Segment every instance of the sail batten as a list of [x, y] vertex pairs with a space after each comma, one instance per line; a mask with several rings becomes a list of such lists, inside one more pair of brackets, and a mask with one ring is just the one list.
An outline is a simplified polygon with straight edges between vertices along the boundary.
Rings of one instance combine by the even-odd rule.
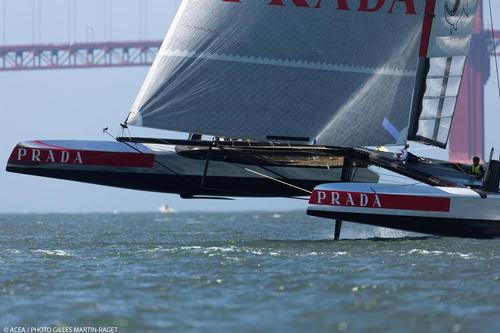
[[334, 71], [339, 72], [354, 73], [376, 75], [403, 76], [414, 77], [416, 73], [415, 71], [393, 68], [379, 68], [363, 66], [356, 66], [349, 64], [338, 64], [322, 62], [311, 62], [288, 59], [278, 59], [255, 57], [234, 55], [230, 55], [215, 53], [192, 52], [175, 50], [166, 50], [160, 52], [160, 55], [164, 57], [171, 57], [190, 58], [198, 60], [204, 60], [223, 61], [241, 63], [297, 68], [315, 70]]
[[310, 143], [357, 146], [401, 143], [406, 140], [412, 100], [417, 74], [417, 67], [424, 16], [424, 3], [420, 1], [378, 1], [371, 4], [365, 1], [352, 1], [341, 7], [337, 1], [322, 2], [317, 6], [308, 0], [300, 1], [306, 6], [298, 6], [296, 1], [262, 1], [184, 0], [128, 118], [128, 124], [179, 131], [266, 141], [273, 140], [294, 141], [307, 139]]

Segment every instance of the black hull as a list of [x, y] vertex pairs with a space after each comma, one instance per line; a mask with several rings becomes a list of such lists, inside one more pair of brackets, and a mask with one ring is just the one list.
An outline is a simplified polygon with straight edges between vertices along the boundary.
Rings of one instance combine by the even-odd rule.
[[[205, 184], [201, 186], [203, 176], [181, 176], [170, 174], [160, 174], [129, 172], [83, 171], [80, 170], [48, 169], [34, 167], [14, 167], [8, 166], [7, 171], [16, 173], [60, 179], [121, 188], [154, 192], [178, 194], [188, 198], [195, 195], [245, 197], [294, 197], [308, 195], [303, 191], [265, 178], [243, 177], [222, 177], [214, 176], [206, 177]], [[311, 190], [325, 181], [293, 180], [287, 180], [288, 183], [301, 188]]]
[[500, 237], [500, 221], [466, 219], [454, 219], [444, 218], [426, 217], [391, 215], [365, 214], [352, 213], [332, 212], [312, 210], [308, 210], [308, 215], [326, 218], [343, 220], [352, 222], [413, 232], [442, 236], [483, 239], [490, 239]]

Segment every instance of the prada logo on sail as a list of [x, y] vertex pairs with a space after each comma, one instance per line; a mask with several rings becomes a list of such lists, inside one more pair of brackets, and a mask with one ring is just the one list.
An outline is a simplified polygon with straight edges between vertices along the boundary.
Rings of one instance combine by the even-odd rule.
[[16, 160], [20, 162], [43, 163], [75, 164], [84, 164], [81, 152], [77, 151], [56, 150], [48, 149], [17, 148]]
[[[346, 11], [354, 10], [361, 12], [377, 12], [384, 11], [390, 14], [396, 11], [405, 10], [406, 14], [414, 15], [417, 14], [414, 0], [349, 0], [324, 1], [322, 0], [267, 0], [269, 6], [282, 6], [293, 5], [302, 8], [309, 8], [320, 9], [333, 3], [336, 7], [337, 10]], [[241, 3], [249, 0], [221, 0], [224, 2]]]
[[315, 204], [323, 205], [342, 206], [363, 207], [376, 208], [382, 208], [381, 198], [377, 194], [355, 193], [347, 192], [325, 191], [315, 191], [311, 197], [310, 203]]

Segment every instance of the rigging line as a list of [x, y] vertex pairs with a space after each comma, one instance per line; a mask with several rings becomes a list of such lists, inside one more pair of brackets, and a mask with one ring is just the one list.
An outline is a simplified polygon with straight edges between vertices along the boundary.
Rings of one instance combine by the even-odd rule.
[[6, 0], [2, 0], [2, 45], [6, 46], [6, 16], [7, 18], [6, 11]]
[[498, 93], [499, 99], [500, 101], [500, 80], [499, 69], [498, 60], [496, 52], [496, 48], [495, 37], [493, 19], [492, 9], [491, 0], [489, 0], [489, 6], [490, 24], [490, 28], [493, 46], [495, 63], [496, 70], [496, 74]]
[[73, 2], [72, 11], [72, 20], [73, 28], [72, 26], [73, 32], [73, 42], [76, 43], [78, 38], [78, 33], [77, 22], [78, 16], [77, 11], [78, 13], [78, 8], [77, 1], [75, 0], [70, 0]]
[[[157, 160], [156, 156], [156, 154], [154, 159], [157, 164], [163, 167], [177, 176], [191, 184], [197, 188], [201, 188], [200, 187], [197, 183], [192, 182], [188, 179], [171, 168], [162, 163]], [[119, 141], [111, 134], [106, 130], [104, 132], [114, 139], [115, 141], [123, 143], [125, 145], [141, 154], [146, 154], [146, 153], [124, 141]]]
[[309, 194], [309, 195], [313, 193], [312, 192], [303, 188], [299, 187], [294, 185], [270, 176], [266, 175], [250, 169], [248, 168], [244, 168], [244, 170], [248, 171], [248, 172], [256, 174], [263, 177], [274, 181], [285, 185], [302, 191]]
[[148, 0], [145, 0], [144, 7], [144, 37], [147, 41], [148, 37], [148, 21], [149, 23], [148, 14]]
[[[221, 189], [203, 186], [201, 186], [181, 174], [177, 172], [173, 169], [162, 163], [157, 159], [155, 154], [154, 161], [159, 165], [171, 172], [196, 188], [200, 190], [208, 190], [216, 192], [229, 193], [229, 192], [236, 196], [250, 196], [254, 193], [249, 192], [229, 190], [225, 189]], [[104, 130], [104, 134], [105, 133], [111, 137], [116, 141], [122, 143], [141, 154], [146, 154], [146, 153], [127, 143], [123, 141], [119, 141], [111, 134], [106, 130]], [[294, 198], [296, 197], [284, 196], [278, 196], [284, 198]], [[292, 186], [294, 185], [289, 184]], [[299, 189], [301, 188], [296, 187]]]
[[[225, 162], [247, 171], [280, 183], [293, 188], [298, 189], [306, 193], [311, 194], [312, 192], [303, 188], [294, 185], [278, 179], [241, 166], [237, 165], [237, 163]], [[221, 189], [204, 187], [202, 183], [202, 186], [201, 186], [187, 179], [184, 179], [201, 189], [208, 189], [216, 191], [227, 191]], [[282, 175], [263, 166], [258, 166], [267, 171], [285, 179], [290, 179]], [[268, 162], [274, 163], [275, 165], [280, 166], [279, 164], [273, 161], [268, 161], [262, 157], [258, 155], [253, 155], [258, 158]], [[222, 150], [227, 150], [223, 146], [213, 142], [218, 148]], [[236, 148], [232, 147], [237, 153], [244, 154], [246, 153]], [[173, 144], [164, 139], [162, 139], [160, 141], [171, 145]], [[142, 152], [130, 146], [125, 142], [121, 142], [128, 146], [142, 153]], [[244, 194], [248, 192], [244, 192], [230, 191], [235, 193]], [[170, 170], [180, 177], [183, 178], [183, 176], [179, 174], [172, 170]], [[287, 196], [281, 196], [284, 198], [292, 198]], [[156, 160], [159, 165], [163, 165]]]
[[[306, 193], [311, 194], [312, 192], [300, 187], [296, 186], [292, 184], [264, 174], [258, 172], [241, 166], [237, 163], [225, 162], [247, 171], [280, 183], [293, 188], [298, 189]], [[284, 176], [279, 173], [259, 165], [258, 167], [287, 180], [290, 178]], [[236, 148], [232, 147], [233, 150], [241, 154], [246, 155], [244, 152]], [[228, 151], [221, 145], [214, 143], [218, 148], [224, 151]], [[266, 159], [256, 154], [254, 156], [264, 161], [267, 161]], [[268, 161], [273, 163], [278, 166], [280, 166], [279, 164], [273, 161]], [[209, 147], [209, 151], [212, 149], [213, 145]], [[289, 198], [288, 196], [283, 198]], [[208, 152], [207, 155], [208, 157]]]
[[[231, 163], [232, 165], [236, 166], [245, 170], [259, 175], [269, 179], [300, 190], [309, 194], [313, 193], [310, 191], [305, 189], [286, 182], [273, 177], [268, 176], [238, 165], [237, 163]], [[258, 167], [273, 174], [286, 180], [291, 180], [287, 177], [262, 165], [258, 165]], [[257, 154], [252, 156], [254, 156], [259, 159], [265, 162], [271, 163], [279, 167], [286, 167], [272, 160], [269, 160]], [[232, 147], [233, 150], [242, 154], [246, 156], [246, 153], [234, 147]], [[226, 150], [224, 146], [218, 145], [221, 150]], [[358, 169], [356, 168], [356, 174]], [[301, 151], [303, 150], [298, 150]]]
[[111, 41], [113, 38], [113, 0], [109, 0], [109, 34], [108, 36]]
[[[271, 177], [250, 169], [240, 166], [236, 163], [226, 162], [249, 172], [254, 173], [274, 181], [281, 183], [290, 187], [298, 189], [307, 193], [311, 194], [312, 192], [281, 180], [276, 179], [278, 178]], [[258, 167], [271, 173], [286, 180], [289, 180], [289, 178], [285, 176], [281, 175], [281, 174], [266, 167], [261, 165], [258, 166]], [[259, 159], [266, 162], [274, 164], [276, 166], [282, 166], [282, 165], [274, 161], [265, 158], [257, 154], [252, 155]], [[246, 156], [247, 154], [243, 151], [234, 147], [230, 148], [236, 152], [237, 152]], [[215, 144], [218, 148], [224, 151], [227, 151], [224, 146], [216, 143]], [[331, 155], [325, 154], [326, 157]], [[298, 151], [303, 151], [302, 149]]]
[[[227, 162], [225, 163], [229, 163], [234, 166], [235, 166], [244, 170], [258, 175], [283, 184], [290, 187], [298, 189], [305, 192], [309, 194], [313, 193], [312, 192], [302, 188], [286, 182], [278, 179], [258, 172], [241, 166], [236, 163]], [[263, 166], [258, 165], [258, 167], [271, 173], [276, 175], [277, 176], [285, 179], [288, 180], [289, 178], [282, 175], [281, 174]], [[243, 154], [246, 156], [245, 152], [242, 151], [233, 147], [234, 151], [241, 153], [239, 154]], [[226, 151], [225, 147], [221, 146], [223, 145], [214, 144], [220, 149], [224, 151]], [[268, 161], [266, 159], [256, 154], [254, 156], [264, 161]], [[276, 163], [275, 164], [279, 166], [279, 165], [280, 164]]]
[[[258, 159], [271, 164], [271, 166], [282, 167], [289, 167], [286, 165], [284, 165], [272, 160], [273, 159], [268, 159], [263, 156], [259, 154], [253, 154], [252, 156], [256, 157]], [[289, 178], [285, 176], [262, 165], [259, 165], [260, 168], [272, 173], [277, 176], [285, 179], [289, 179]], [[248, 154], [240, 149], [236, 147], [232, 146], [231, 149], [245, 156], [249, 155]], [[218, 148], [225, 151], [228, 151], [225, 147], [221, 145], [217, 145]], [[299, 152], [308, 153], [307, 151], [300, 149], [298, 149]], [[334, 155], [330, 155], [325, 153], [323, 156], [336, 156]], [[324, 167], [324, 169], [326, 169], [330, 170], [330, 167], [326, 166], [328, 167]], [[231, 163], [235, 166], [237, 164]], [[323, 168], [322, 166], [321, 169], [323, 169]], [[316, 155], [318, 154], [313, 154]]]
[[103, 40], [107, 40], [107, 1], [105, 0], [103, 1], [102, 2], [102, 14], [103, 22], [102, 20], [103, 26]]
[[39, 44], [41, 43], [41, 5], [40, 0], [36, 0], [35, 2], [36, 16], [36, 36], [35, 34], [36, 43]]
[[143, 41], [143, 34], [142, 30], [143, 26], [143, 1], [141, 0], [139, 0], [139, 40]]
[[355, 177], [356, 177], [359, 170], [359, 167], [355, 167], [355, 169], [354, 173], [353, 173], [351, 178], [351, 182], [354, 182]]
[[35, 39], [35, 35], [36, 25], [35, 27], [36, 21], [35, 4], [35, 0], [32, 0], [31, 3], [31, 11], [32, 17], [31, 21], [32, 35], [32, 44], [34, 44], [36, 43]]
[[71, 33], [71, 20], [72, 4], [71, 0], [68, 0], [67, 3], [67, 27], [68, 39], [68, 43], [70, 44], [72, 43], [71, 39], [72, 34]]
[[455, 166], [456, 166], [457, 169], [460, 169], [458, 170], [465, 174], [470, 175], [469, 173], [464, 170], [460, 164], [461, 163], [451, 163]]
[[[308, 194], [312, 194], [312, 192], [303, 188], [296, 186], [292, 184], [264, 174], [258, 172], [245, 167], [240, 166], [236, 163], [229, 163], [242, 169], [255, 174], [293, 188], [298, 189]], [[284, 179], [289, 180], [289, 178], [280, 174], [280, 173], [273, 171], [266, 167], [259, 165], [258, 167]], [[277, 166], [281, 166], [280, 164], [271, 160], [270, 161], [259, 155], [255, 154], [254, 156], [264, 161], [273, 163]], [[236, 148], [232, 147], [233, 150], [237, 152], [246, 156], [246, 153]], [[217, 147], [222, 150], [226, 150], [224, 146], [217, 145]]]

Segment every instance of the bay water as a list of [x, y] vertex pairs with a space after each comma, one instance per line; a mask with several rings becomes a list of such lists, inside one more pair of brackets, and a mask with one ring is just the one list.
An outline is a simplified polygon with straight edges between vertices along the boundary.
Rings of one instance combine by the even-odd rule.
[[307, 217], [303, 211], [285, 212], [86, 214], [26, 214], [0, 215], [0, 330], [15, 327], [115, 327], [120, 332], [500, 332], [500, 241], [433, 237], [347, 223], [343, 227], [341, 241], [333, 241], [334, 224], [331, 220]]

